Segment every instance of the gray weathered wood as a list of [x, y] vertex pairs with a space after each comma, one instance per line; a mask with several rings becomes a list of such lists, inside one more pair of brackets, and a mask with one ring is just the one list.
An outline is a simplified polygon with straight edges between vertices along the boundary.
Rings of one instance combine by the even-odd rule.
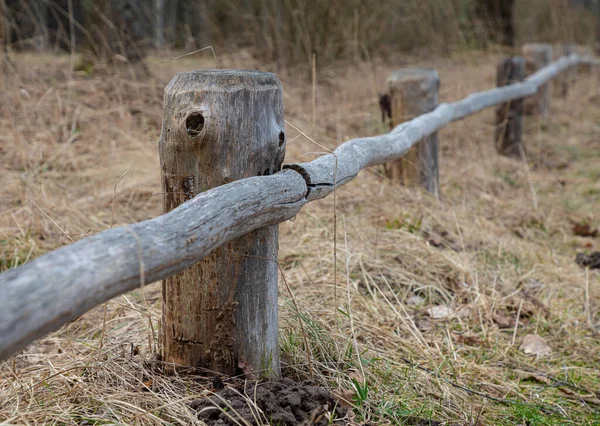
[[[391, 108], [392, 122], [394, 126], [412, 119], [422, 114], [434, 110], [438, 102], [438, 94], [440, 83], [439, 75], [435, 70], [424, 68], [409, 68], [394, 72], [387, 80], [389, 100]], [[425, 138], [401, 158], [386, 164], [386, 174], [392, 180], [408, 186], [420, 185], [439, 198], [438, 142], [437, 133], [433, 133]]]
[[535, 95], [539, 86], [546, 83], [574, 64], [582, 62], [591, 63], [600, 62], [594, 59], [572, 56], [563, 58], [530, 76], [523, 82], [471, 94], [459, 101], [452, 103], [443, 103], [430, 113], [424, 114], [408, 122], [398, 125], [389, 133], [378, 136], [354, 139], [346, 142], [338, 147], [333, 154], [324, 155], [311, 162], [283, 166], [297, 171], [306, 179], [309, 190], [307, 198], [311, 201], [325, 197], [334, 191], [334, 187], [338, 187], [351, 180], [364, 168], [379, 164], [383, 164], [402, 156], [416, 143], [420, 140], [444, 127], [452, 121], [457, 121], [487, 108], [518, 99]]
[[[594, 50], [591, 46], [585, 45], [575, 45], [575, 53], [579, 56], [583, 58], [594, 58]], [[590, 63], [584, 60], [579, 62], [577, 68], [579, 73], [584, 74], [588, 74], [593, 71], [591, 70], [595, 67]]]
[[[524, 151], [522, 143], [523, 119], [523, 99], [516, 99], [509, 102], [501, 104], [496, 108], [496, 127], [494, 137], [496, 149], [499, 154], [515, 158], [521, 158]], [[497, 86], [501, 87], [523, 81], [525, 77], [525, 60], [521, 57], [509, 57], [501, 61], [497, 69]]]
[[123, 227], [110, 229], [45, 254], [20, 267], [0, 273], [0, 288], [2, 292], [2, 308], [0, 312], [0, 359], [5, 359], [34, 340], [54, 330], [111, 298], [149, 283], [160, 280], [182, 271], [227, 242], [262, 227], [279, 223], [294, 217], [306, 202], [307, 189], [304, 179], [297, 173], [287, 170], [271, 176], [257, 177], [240, 180], [202, 193], [170, 212], [153, 219]]
[[[252, 176], [270, 175], [280, 170], [284, 158], [285, 146], [282, 85], [274, 74], [254, 71], [205, 70], [177, 74], [165, 90], [162, 134], [159, 145], [162, 174], [165, 213], [206, 190]], [[277, 303], [278, 295], [278, 224], [253, 231], [234, 240], [181, 273], [166, 278], [163, 283], [163, 357], [166, 361], [188, 366], [197, 366], [234, 376], [242, 365], [253, 368], [258, 377], [280, 376]]]
[[445, 126], [453, 120], [454, 108], [449, 104], [440, 104], [435, 110], [395, 127], [390, 133], [377, 136], [354, 139], [344, 143], [337, 148], [334, 153], [322, 156], [311, 162], [287, 165], [283, 167], [297, 171], [305, 178], [309, 189], [307, 199], [311, 201], [323, 198], [332, 193], [334, 189], [350, 181], [363, 169], [367, 167], [387, 163], [403, 156], [414, 144]]
[[[548, 66], [552, 62], [553, 50], [551, 45], [547, 44], [530, 43], [524, 45], [522, 49], [523, 55], [526, 59], [527, 73], [532, 74], [541, 69]], [[543, 84], [538, 89], [536, 96], [525, 103], [525, 112], [529, 114], [538, 114], [543, 117], [549, 115], [550, 99], [550, 84]]]
[[[559, 81], [560, 87], [560, 92], [562, 97], [565, 98], [568, 96], [569, 86], [576, 80], [577, 76], [577, 67], [578, 66], [574, 65], [567, 70], [561, 74]], [[571, 55], [576, 53], [576, 46], [572, 44], [567, 44], [563, 46], [563, 56], [567, 57]]]
[[147, 221], [108, 230], [50, 252], [19, 267], [0, 274], [3, 303], [0, 312], [0, 359], [4, 360], [26, 345], [111, 298], [145, 284], [160, 280], [182, 271], [227, 242], [257, 229], [282, 222], [295, 216], [306, 202], [322, 198], [334, 191], [334, 185], [339, 186], [350, 181], [364, 168], [385, 163], [402, 156], [412, 145], [449, 124], [489, 107], [535, 94], [539, 86], [546, 83], [573, 65], [600, 66], [599, 59], [572, 55], [562, 58], [527, 78], [524, 82], [473, 94], [457, 102], [439, 105], [435, 110], [395, 127], [391, 132], [380, 136], [356, 139], [344, 143], [331, 154], [323, 156], [312, 162], [289, 165], [287, 169], [274, 175], [244, 179], [203, 192], [169, 213]]

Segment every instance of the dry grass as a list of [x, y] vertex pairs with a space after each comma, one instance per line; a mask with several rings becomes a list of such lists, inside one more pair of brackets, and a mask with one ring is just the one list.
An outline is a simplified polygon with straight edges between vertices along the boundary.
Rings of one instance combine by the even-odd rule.
[[[280, 296], [282, 349], [288, 377], [305, 378], [310, 375], [300, 321], [306, 330], [316, 381], [354, 399], [354, 423], [395, 424], [426, 418], [450, 424], [597, 424], [600, 386], [598, 328], [600, 305], [600, 274], [580, 269], [574, 262], [576, 251], [600, 249], [600, 240], [573, 236], [571, 220], [600, 225], [599, 76], [582, 75], [566, 100], [554, 97], [550, 120], [527, 119], [528, 165], [497, 156], [493, 147], [493, 111], [486, 111], [441, 131], [441, 203], [420, 190], [391, 185], [377, 169], [368, 170], [337, 193], [337, 236], [333, 236], [333, 197], [308, 205], [294, 221], [281, 225], [281, 267], [301, 310], [297, 314], [283, 286]], [[102, 71], [68, 79], [68, 57], [14, 56], [19, 81], [12, 75], [0, 100], [0, 200], [0, 269], [11, 268], [56, 247], [111, 226], [114, 182], [130, 167], [117, 185], [114, 208], [115, 227], [160, 214], [160, 187], [157, 149], [162, 103], [162, 89], [175, 71], [214, 66], [211, 59], [186, 58], [151, 68], [153, 76], [138, 82]], [[151, 361], [157, 345], [160, 313], [160, 290], [156, 284], [109, 301], [28, 348], [0, 366], [0, 420], [15, 424], [193, 424], [197, 421], [187, 403], [210, 390], [209, 373], [162, 375], [159, 363]], [[494, 85], [498, 55], [470, 53], [439, 60], [404, 56], [389, 63], [371, 62], [343, 66], [318, 64], [316, 126], [312, 126], [312, 89], [303, 69], [280, 73], [285, 88], [286, 119], [330, 149], [348, 138], [383, 132], [376, 96], [390, 71], [406, 64], [436, 67], [442, 78], [441, 98], [445, 102]], [[322, 150], [290, 128], [287, 161], [307, 160]], [[517, 349], [526, 334], [538, 334], [548, 341], [553, 354], [536, 360]], [[223, 67], [269, 69], [243, 53], [218, 57]], [[451, 307], [456, 314], [446, 318], [430, 319], [427, 308], [441, 305]], [[539, 207], [532, 209], [534, 193]], [[334, 269], [334, 245], [338, 263]]]

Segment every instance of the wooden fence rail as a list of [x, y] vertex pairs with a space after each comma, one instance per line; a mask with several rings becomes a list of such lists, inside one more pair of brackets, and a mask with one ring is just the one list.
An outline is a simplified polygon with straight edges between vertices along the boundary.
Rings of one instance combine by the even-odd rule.
[[120, 294], [171, 276], [186, 269], [225, 243], [257, 229], [293, 218], [306, 203], [329, 195], [338, 187], [352, 180], [362, 169], [400, 158], [416, 143], [454, 121], [462, 119], [483, 109], [536, 94], [538, 88], [569, 68], [579, 64], [600, 65], [600, 60], [571, 55], [562, 58], [532, 75], [523, 82], [470, 95], [457, 102], [439, 105], [435, 110], [399, 125], [388, 134], [351, 140], [341, 145], [331, 154], [322, 156], [311, 162], [286, 165], [284, 170], [273, 175], [247, 178], [205, 191], [168, 213], [153, 219], [109, 230], [52, 251], [23, 265], [0, 274], [0, 289], [3, 298], [0, 312], [0, 359], [4, 360], [33, 341], [56, 329], [96, 306]]

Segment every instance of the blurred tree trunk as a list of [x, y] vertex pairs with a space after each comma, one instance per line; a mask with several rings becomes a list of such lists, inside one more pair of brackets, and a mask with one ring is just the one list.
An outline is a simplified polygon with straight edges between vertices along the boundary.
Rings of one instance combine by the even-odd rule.
[[479, 17], [486, 25], [489, 36], [492, 40], [508, 46], [514, 46], [514, 36], [513, 13], [515, 2], [514, 0], [477, 0], [476, 5], [476, 12]]
[[131, 63], [140, 62], [145, 57], [144, 48], [144, 40], [151, 41], [153, 36], [153, 4], [146, 4], [137, 0], [100, 0], [91, 3], [91, 9], [88, 18], [88, 26], [92, 31], [94, 41], [96, 45], [93, 50], [96, 55], [110, 62], [124, 59]]
[[4, 47], [9, 45], [10, 41], [10, 32], [9, 11], [5, 0], [0, 0], [0, 34], [2, 37], [2, 46]]
[[167, 42], [170, 47], [174, 47], [178, 42], [178, 33], [177, 29], [178, 23], [178, 0], [167, 0], [168, 7], [167, 8], [166, 24]]
[[98, 0], [94, 6], [88, 17], [89, 24], [94, 29], [93, 36], [95, 46], [92, 46], [96, 56], [104, 60], [109, 60], [111, 53], [110, 35], [111, 31], [112, 13], [111, 0]]
[[166, 46], [170, 47], [174, 47], [183, 42], [179, 29], [189, 24], [188, 23], [188, 17], [193, 14], [189, 3], [182, 3], [177, 0], [153, 0], [154, 44], [156, 48], [162, 48]]
[[[69, 0], [53, 0], [49, 2], [48, 0], [35, 0], [47, 5], [49, 15], [47, 21], [50, 34], [50, 42], [53, 42], [57, 49], [61, 49], [70, 50], [72, 37], [71, 32], [71, 28], [75, 33], [74, 40], [82, 40], [82, 33], [77, 25], [71, 25], [71, 18], [78, 24], [83, 25], [84, 21], [83, 0], [72, 0], [72, 8], [70, 13]], [[50, 29], [54, 29], [53, 33]]]
[[35, 16], [36, 24], [36, 35], [35, 46], [36, 50], [46, 50], [49, 46], [49, 37], [48, 30], [49, 18], [49, 14], [48, 5], [42, 0], [31, 0], [31, 8]]
[[164, 47], [164, 0], [154, 0], [154, 27], [155, 47], [160, 48]]

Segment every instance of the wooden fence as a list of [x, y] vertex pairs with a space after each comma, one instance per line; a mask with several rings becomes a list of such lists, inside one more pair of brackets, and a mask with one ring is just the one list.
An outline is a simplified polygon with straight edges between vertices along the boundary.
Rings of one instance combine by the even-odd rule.
[[[440, 104], [431, 111], [398, 125], [385, 135], [348, 140], [330, 154], [322, 156], [311, 162], [284, 165], [279, 172], [285, 147], [280, 83], [274, 74], [220, 70], [178, 74], [165, 91], [165, 106], [160, 147], [166, 214], [153, 219], [105, 231], [50, 252], [23, 265], [0, 274], [0, 288], [3, 300], [0, 312], [0, 359], [6, 359], [28, 344], [114, 297], [149, 283], [175, 276], [175, 285], [188, 288], [172, 296], [173, 279], [162, 284], [173, 299], [163, 301], [163, 345], [168, 347], [169, 333], [172, 341], [165, 360], [190, 365], [201, 364], [227, 373], [245, 364], [275, 376], [279, 374], [277, 339], [277, 224], [294, 217], [306, 203], [323, 198], [356, 177], [362, 169], [399, 159], [415, 144], [447, 125], [484, 109], [536, 95], [538, 89], [563, 72], [577, 65], [600, 65], [597, 59], [572, 54], [561, 58], [531, 75], [523, 81], [470, 95], [457, 102]], [[204, 336], [188, 338], [198, 324], [197, 317], [188, 315], [199, 315], [213, 325], [203, 331]], [[241, 267], [232, 265], [236, 258], [218, 252], [234, 253], [240, 250], [245, 258], [258, 260]], [[256, 268], [267, 268], [271, 264], [271, 274], [255, 274]], [[269, 249], [257, 251], [252, 239], [260, 239], [258, 246], [268, 245]], [[254, 289], [247, 285], [256, 285], [261, 288], [257, 297], [250, 297]], [[243, 327], [251, 335], [242, 342], [240, 334]], [[203, 171], [198, 172], [198, 161], [208, 161]], [[204, 292], [219, 292], [212, 300]], [[235, 289], [247, 279], [245, 290]], [[172, 310], [179, 308], [188, 310], [185, 315]], [[220, 152], [226, 152], [225, 158], [215, 158]]]

